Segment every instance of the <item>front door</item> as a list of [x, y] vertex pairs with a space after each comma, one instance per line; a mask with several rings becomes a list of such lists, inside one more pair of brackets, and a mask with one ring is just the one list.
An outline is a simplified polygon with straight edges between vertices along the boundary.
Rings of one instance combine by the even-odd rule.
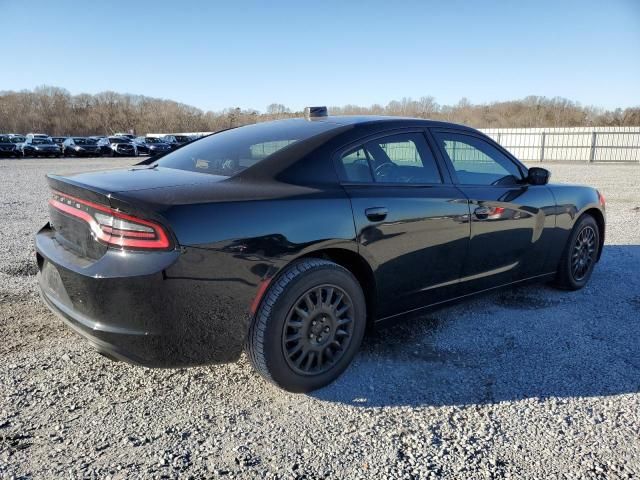
[[471, 234], [468, 254], [461, 277], [461, 293], [468, 293], [547, 273], [544, 268], [555, 222], [555, 201], [548, 187], [530, 185], [525, 182], [523, 168], [496, 144], [481, 135], [453, 130], [432, 130], [433, 135], [440, 151], [448, 165], [455, 182], [469, 200], [471, 227]]

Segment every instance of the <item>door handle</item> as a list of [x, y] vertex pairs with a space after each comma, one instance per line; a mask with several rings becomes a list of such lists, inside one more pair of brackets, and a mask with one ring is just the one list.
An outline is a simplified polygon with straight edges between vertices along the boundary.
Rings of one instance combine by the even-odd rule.
[[491, 208], [482, 206], [480, 206], [474, 210], [474, 215], [479, 219], [485, 219], [489, 216], [491, 212]]
[[388, 213], [388, 209], [385, 207], [373, 207], [365, 209], [365, 214], [369, 220], [374, 221], [381, 221], [385, 219]]

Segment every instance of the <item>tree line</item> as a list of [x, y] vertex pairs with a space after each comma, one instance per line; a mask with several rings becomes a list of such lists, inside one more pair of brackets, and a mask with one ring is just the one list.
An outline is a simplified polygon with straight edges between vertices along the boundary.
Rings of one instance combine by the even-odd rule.
[[[282, 104], [274, 103], [266, 107], [264, 112], [250, 109], [230, 108], [218, 112], [206, 111], [175, 101], [107, 91], [93, 95], [87, 94], [73, 95], [63, 88], [43, 86], [32, 90], [0, 92], [0, 133], [44, 132], [53, 135], [106, 135], [121, 131], [133, 131], [137, 134], [156, 132], [184, 132], [215, 131], [241, 125], [276, 119], [303, 116], [303, 111], [293, 111]], [[339, 115], [367, 114], [417, 117], [461, 123], [478, 128], [517, 127], [635, 126], [640, 126], [640, 107], [610, 110], [581, 105], [566, 98], [530, 96], [520, 100], [475, 104], [464, 98], [454, 105], [439, 105], [431, 95], [418, 99], [406, 98], [392, 101], [385, 105], [376, 104], [366, 107], [351, 105], [329, 107], [330, 114]]]

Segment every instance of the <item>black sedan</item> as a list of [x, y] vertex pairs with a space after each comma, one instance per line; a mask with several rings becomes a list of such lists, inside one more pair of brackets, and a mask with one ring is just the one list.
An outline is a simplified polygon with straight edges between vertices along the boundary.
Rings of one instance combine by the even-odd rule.
[[113, 136], [111, 137], [98, 137], [97, 144], [102, 155], [108, 155], [113, 157], [120, 156], [130, 157], [139, 155], [138, 154], [136, 146], [130, 138]]
[[138, 150], [138, 154], [143, 155], [156, 155], [160, 154], [165, 153], [171, 150], [171, 146], [159, 138], [153, 137], [137, 137], [134, 141]]
[[24, 142], [19, 144], [20, 149], [23, 157], [61, 157], [61, 148], [53, 142], [51, 138], [38, 136], [30, 137], [28, 136]]
[[92, 157], [101, 156], [101, 150], [98, 145], [98, 141], [92, 138], [78, 137], [69, 137], [63, 142], [62, 151], [64, 156], [74, 156], [78, 157], [82, 156], [87, 157]]
[[156, 160], [149, 159], [132, 168], [66, 176], [48, 175], [50, 222], [35, 235], [40, 286], [45, 303], [101, 352], [111, 358], [153, 367], [177, 367], [235, 361], [246, 348], [250, 361], [264, 378], [289, 391], [306, 392], [326, 385], [346, 369], [358, 349], [367, 326], [398, 319], [478, 293], [531, 280], [551, 282], [561, 289], [581, 289], [588, 281], [601, 254], [605, 232], [605, 200], [596, 189], [584, 186], [549, 184], [548, 170], [526, 167], [502, 147], [478, 131], [451, 123], [383, 117], [326, 117], [321, 109], [306, 119], [288, 119], [227, 130], [196, 141]]
[[0, 157], [17, 157], [21, 156], [21, 152], [18, 146], [18, 142], [12, 140], [14, 139], [8, 135], [0, 135]]
[[169, 145], [170, 145], [171, 149], [176, 149], [186, 144], [193, 140], [191, 137], [183, 135], [166, 135], [161, 139]]
[[64, 151], [64, 149], [63, 145], [65, 141], [69, 137], [51, 137], [51, 140], [62, 150], [60, 151]]

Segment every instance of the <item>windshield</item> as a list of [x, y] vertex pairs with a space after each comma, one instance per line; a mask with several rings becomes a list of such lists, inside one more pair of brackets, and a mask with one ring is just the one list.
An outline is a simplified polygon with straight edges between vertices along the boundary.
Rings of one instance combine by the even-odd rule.
[[6, 136], [0, 136], [0, 143], [9, 143], [11, 142], [10, 137]]
[[94, 145], [97, 143], [96, 140], [88, 138], [74, 138], [74, 143], [77, 145]]
[[109, 142], [114, 143], [131, 143], [131, 139], [123, 137], [109, 137]]
[[21, 143], [26, 141], [26, 138], [22, 136], [16, 136], [12, 137], [9, 137], [9, 141], [13, 143]]
[[65, 141], [67, 139], [64, 137], [53, 137], [52, 140], [57, 143], [61, 143]]
[[161, 139], [152, 137], [146, 137], [146, 138], [142, 140], [147, 143], [164, 143]]
[[179, 142], [186, 142], [190, 141], [190, 137], [186, 136], [175, 136], [174, 138]]
[[37, 145], [49, 144], [53, 144], [52, 140], [48, 138], [44, 138], [34, 137], [31, 143]]
[[225, 176], [232, 176], [252, 166], [276, 152], [295, 142], [308, 139], [313, 136], [329, 130], [335, 128], [335, 124], [324, 122], [311, 122], [303, 120], [287, 120], [281, 121], [260, 123], [223, 131], [188, 144], [161, 158], [154, 165], [164, 167]]

